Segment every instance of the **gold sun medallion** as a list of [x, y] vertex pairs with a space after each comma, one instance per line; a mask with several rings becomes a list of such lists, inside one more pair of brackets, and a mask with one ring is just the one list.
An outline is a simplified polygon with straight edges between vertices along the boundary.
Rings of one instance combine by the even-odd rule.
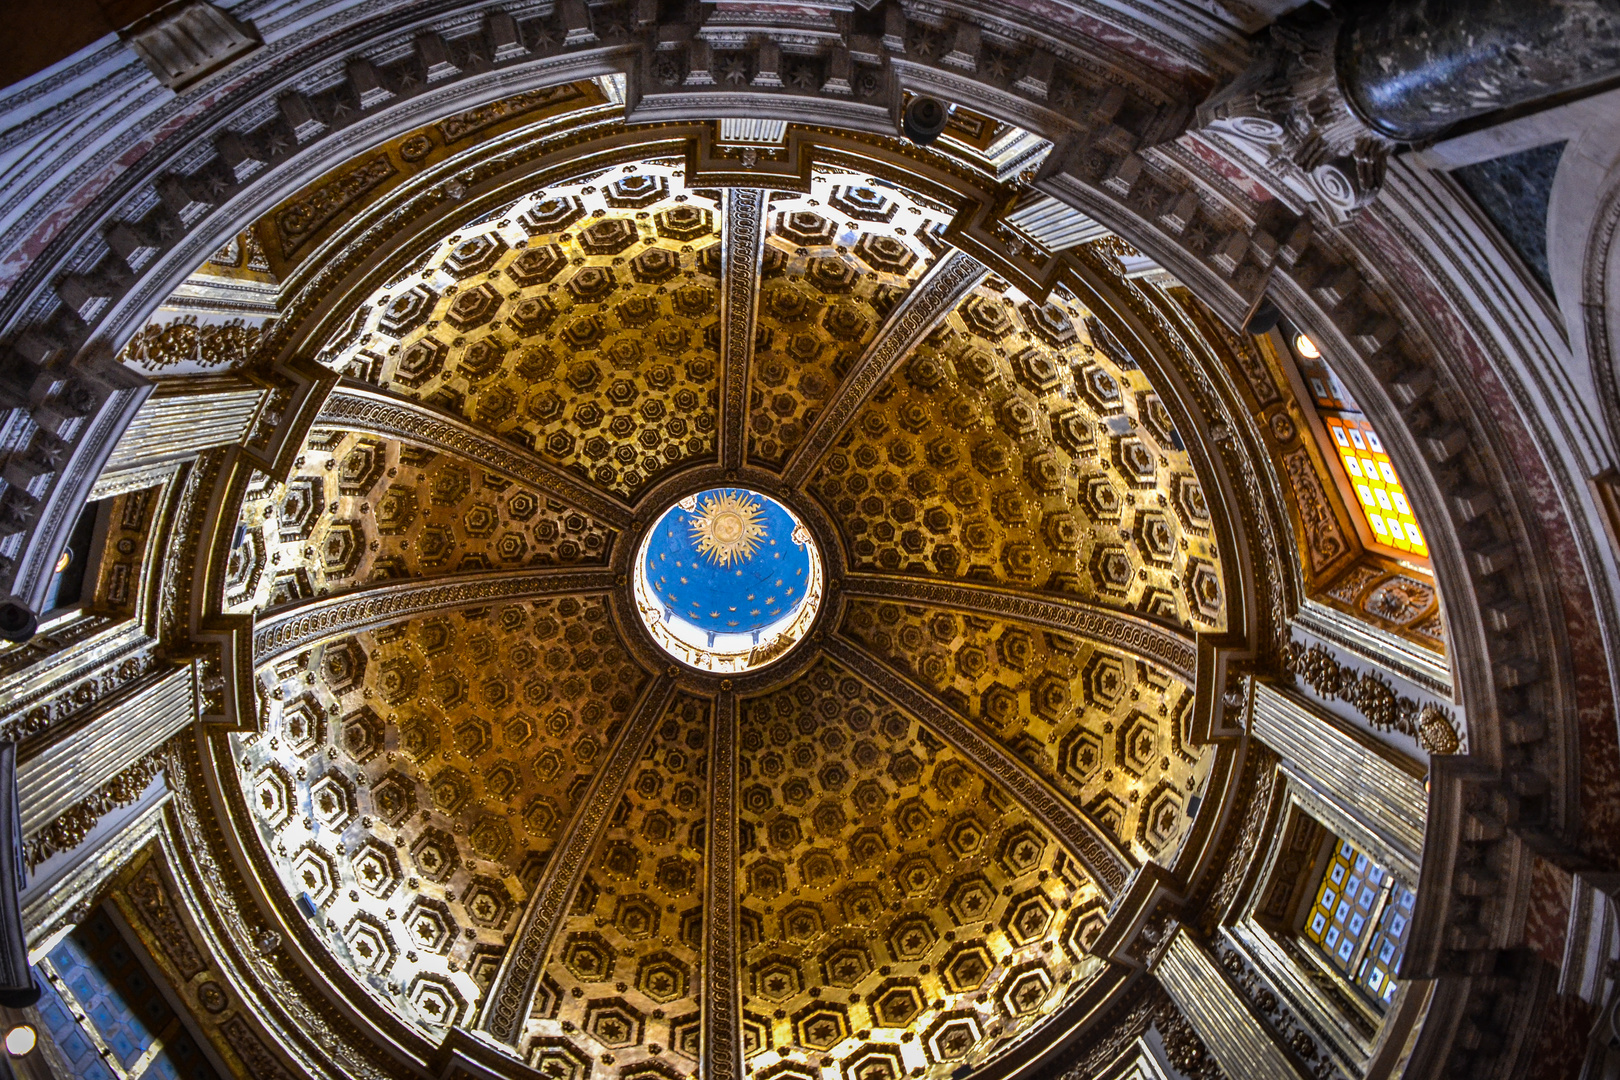
[[763, 509], [761, 504], [734, 492], [723, 492], [713, 497], [706, 499], [691, 521], [692, 540], [697, 551], [715, 564], [723, 566], [749, 560], [766, 532], [761, 520]]

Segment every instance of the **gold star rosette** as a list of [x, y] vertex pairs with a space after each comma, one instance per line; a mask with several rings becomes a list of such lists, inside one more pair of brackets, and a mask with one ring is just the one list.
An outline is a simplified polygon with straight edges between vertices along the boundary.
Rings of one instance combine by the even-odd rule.
[[691, 522], [692, 540], [697, 551], [719, 566], [749, 561], [766, 533], [761, 520], [763, 509], [761, 504], [735, 492], [725, 492], [704, 501]]

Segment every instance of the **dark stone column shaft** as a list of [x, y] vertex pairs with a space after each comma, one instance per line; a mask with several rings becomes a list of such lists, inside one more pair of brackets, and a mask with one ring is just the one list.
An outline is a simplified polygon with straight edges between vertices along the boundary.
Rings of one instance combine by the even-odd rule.
[[1368, 125], [1395, 141], [1414, 142], [1432, 138], [1460, 122], [1620, 75], [1620, 0], [1393, 0], [1380, 12], [1348, 23], [1340, 43], [1338, 60], [1344, 93]]

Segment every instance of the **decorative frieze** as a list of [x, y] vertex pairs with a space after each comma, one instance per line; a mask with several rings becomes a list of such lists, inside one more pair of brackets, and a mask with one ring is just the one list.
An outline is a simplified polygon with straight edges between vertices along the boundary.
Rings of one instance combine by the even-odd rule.
[[196, 316], [181, 316], [166, 322], [152, 322], [132, 337], [119, 354], [119, 361], [151, 374], [160, 374], [172, 368], [182, 367], [200, 370], [231, 370], [246, 364], [256, 350], [261, 334], [261, 327], [237, 318], [222, 322], [200, 322]]
[[216, 971], [218, 960], [199, 944], [188, 925], [182, 900], [168, 878], [163, 859], [155, 852], [114, 893], [114, 899], [149, 948], [155, 945], [156, 958], [173, 984], [172, 990], [192, 1007], [194, 1019], [208, 1034], [222, 1040], [256, 1080], [292, 1080], [292, 1075], [239, 1008], [233, 1010], [234, 996], [222, 986]]
[[1214, 957], [1261, 1021], [1294, 1056], [1305, 1065], [1308, 1075], [1318, 1080], [1351, 1080], [1334, 1060], [1329, 1049], [1315, 1035], [1309, 1025], [1301, 1021], [1269, 985], [1255, 966], [1226, 940], [1217, 937], [1210, 946]]
[[174, 733], [194, 721], [194, 678], [192, 666], [177, 667], [84, 720], [46, 745], [25, 744], [17, 772], [25, 836], [31, 838], [51, 827], [50, 839], [35, 843], [35, 849], [65, 850], [62, 842], [71, 835], [76, 843], [107, 810], [130, 803], [155, 773], [156, 766], [136, 766]]
[[1282, 659], [1287, 669], [1323, 698], [1342, 700], [1357, 710], [1374, 729], [1399, 732], [1412, 737], [1428, 752], [1434, 754], [1453, 754], [1461, 750], [1462, 742], [1457, 723], [1449, 709], [1432, 702], [1421, 702], [1397, 693], [1388, 679], [1376, 672], [1341, 663], [1332, 651], [1320, 644], [1309, 645], [1292, 640]]
[[85, 840], [105, 816], [120, 808], [134, 804], [164, 770], [163, 752], [160, 748], [151, 752], [68, 806], [58, 815], [26, 835], [23, 844], [23, 862], [31, 870], [56, 854], [73, 850]]

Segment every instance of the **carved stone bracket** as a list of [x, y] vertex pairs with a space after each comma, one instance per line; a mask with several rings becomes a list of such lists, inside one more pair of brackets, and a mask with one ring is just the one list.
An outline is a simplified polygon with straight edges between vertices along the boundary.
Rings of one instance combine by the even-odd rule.
[[736, 469], [742, 465], [747, 445], [749, 389], [759, 294], [759, 268], [763, 253], [766, 192], [757, 189], [733, 188], [725, 192], [725, 242], [722, 253], [721, 338], [722, 389], [719, 420], [721, 461], [727, 469]]
[[530, 570], [483, 572], [430, 583], [394, 583], [323, 597], [278, 610], [255, 624], [253, 636], [254, 665], [259, 668], [286, 654], [308, 648], [318, 642], [429, 611], [444, 610], [501, 600], [523, 600], [541, 597], [601, 592], [613, 587], [614, 577], [609, 570]]
[[1121, 892], [1134, 868], [1127, 857], [1099, 826], [1002, 749], [1000, 745], [934, 697], [856, 645], [834, 637], [826, 642], [826, 653], [933, 730], [986, 775], [1005, 787], [1036, 819], [1074, 853], [1105, 895], [1111, 898]]
[[846, 575], [841, 584], [845, 595], [896, 600], [1014, 619], [1079, 636], [1126, 652], [1139, 659], [1170, 671], [1190, 685], [1194, 682], [1197, 653], [1196, 642], [1190, 633], [1075, 599], [1049, 595], [1034, 595], [1002, 587], [962, 582], [947, 582], [895, 575], [856, 572]]
[[708, 881], [703, 932], [704, 947], [701, 1058], [713, 1080], [739, 1080], [743, 1074], [743, 1049], [736, 973], [739, 969], [737, 872], [739, 852], [736, 794], [739, 788], [738, 733], [739, 706], [734, 691], [722, 691], [717, 697], [711, 741], [707, 866]]
[[1395, 144], [1364, 123], [1353, 110], [1341, 87], [1335, 60], [1341, 21], [1327, 18], [1312, 25], [1273, 24], [1249, 68], [1199, 106], [1191, 134], [1237, 160], [1249, 160], [1254, 176], [1299, 214], [1316, 207], [1332, 224], [1340, 225], [1376, 198], [1383, 184], [1387, 159]]
[[325, 401], [315, 423], [352, 429], [361, 429], [458, 454], [491, 470], [516, 479], [593, 516], [616, 529], [625, 529], [633, 516], [628, 507], [571, 474], [515, 446], [495, 439], [472, 425], [428, 406], [361, 385], [347, 382], [339, 385]]
[[262, 43], [254, 30], [206, 0], [191, 0], [175, 5], [169, 5], [133, 26], [126, 35], [131, 47], [160, 81], [172, 90], [181, 91], [260, 48]]
[[853, 367], [813, 423], [785, 471], [786, 480], [791, 486], [802, 487], [868, 398], [909, 351], [988, 271], [974, 258], [957, 250], [939, 261], [906, 296]]
[[564, 836], [560, 840], [522, 916], [511, 947], [503, 961], [476, 1022], [476, 1029], [512, 1046], [521, 1035], [559, 920], [567, 907], [597, 841], [625, 787], [632, 767], [640, 760], [648, 739], [677, 691], [676, 679], [664, 676], [650, 682], [604, 767], [596, 774]]

